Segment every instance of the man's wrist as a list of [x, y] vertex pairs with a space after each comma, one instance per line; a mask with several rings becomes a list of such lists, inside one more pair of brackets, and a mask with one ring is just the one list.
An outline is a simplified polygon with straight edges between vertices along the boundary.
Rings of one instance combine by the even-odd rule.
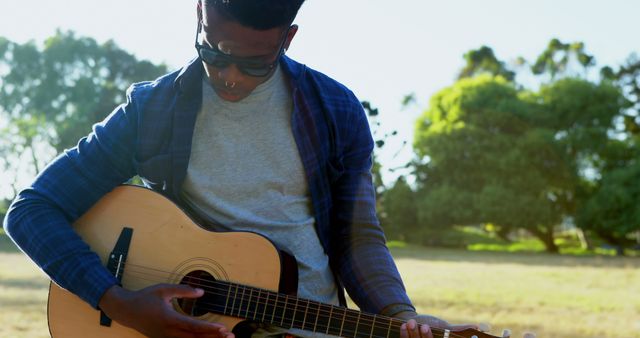
[[401, 314], [404, 316], [411, 313], [417, 315], [415, 308], [410, 304], [398, 303], [396, 304], [392, 304], [388, 306], [387, 306], [381, 311], [381, 315], [383, 315], [389, 317], [395, 317]]
[[409, 320], [418, 317], [418, 313], [415, 311], [403, 311], [398, 313], [397, 313], [392, 316], [394, 318], [405, 320]]
[[121, 297], [122, 291], [124, 291], [120, 286], [116, 284], [109, 288], [103, 295], [100, 300], [98, 305], [99, 309], [106, 313], [110, 312], [111, 309], [118, 308]]

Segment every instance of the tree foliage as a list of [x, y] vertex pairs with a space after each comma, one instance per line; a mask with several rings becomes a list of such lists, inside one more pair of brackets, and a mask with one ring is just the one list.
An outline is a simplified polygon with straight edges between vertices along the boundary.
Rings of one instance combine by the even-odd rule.
[[417, 217], [417, 209], [416, 205], [415, 194], [402, 176], [400, 176], [391, 188], [385, 191], [382, 197], [384, 202], [384, 210], [385, 214], [383, 218], [383, 224], [386, 235], [392, 239], [406, 240], [413, 236], [419, 235], [420, 230], [418, 226]]
[[545, 50], [538, 57], [535, 62], [531, 67], [532, 72], [537, 75], [541, 75], [548, 74], [552, 80], [561, 74], [567, 73], [571, 66], [572, 62], [579, 64], [582, 68], [585, 71], [595, 64], [595, 58], [585, 51], [584, 43], [580, 42], [568, 43], [564, 43], [557, 39], [552, 39]]
[[636, 137], [640, 136], [640, 58], [637, 54], [633, 53], [619, 69], [615, 71], [611, 67], [607, 66], [602, 68], [601, 73], [604, 78], [612, 81], [620, 87], [629, 101], [628, 108], [623, 116], [623, 122], [626, 132]]
[[504, 62], [498, 59], [491, 48], [486, 46], [483, 46], [476, 50], [472, 50], [464, 54], [465, 65], [458, 76], [458, 79], [472, 77], [486, 73], [493, 75], [500, 76], [510, 81], [513, 81], [515, 77], [515, 72], [507, 68]]
[[518, 90], [504, 79], [485, 75], [469, 79], [464, 79], [436, 94], [431, 101], [430, 107], [418, 121], [414, 146], [419, 157], [428, 156], [428, 162], [421, 167], [419, 176], [420, 204], [419, 221], [426, 226], [442, 228], [457, 225], [469, 225], [491, 223], [510, 228], [524, 228], [541, 238], [551, 251], [556, 251], [552, 238], [552, 228], [560, 220], [562, 213], [556, 202], [558, 192], [565, 189], [566, 182], [571, 180], [570, 164], [563, 159], [562, 150], [554, 141], [554, 134], [551, 130], [534, 127], [531, 117], [539, 115], [540, 104], [522, 98]]
[[[42, 159], [43, 149], [50, 149], [49, 153], [54, 154], [74, 145], [79, 139], [90, 131], [91, 125], [106, 117], [118, 104], [123, 102], [125, 88], [134, 82], [153, 79], [167, 71], [165, 65], [155, 65], [147, 61], [140, 61], [134, 56], [121, 49], [112, 40], [99, 45], [94, 39], [76, 36], [73, 32], [57, 32], [40, 46], [32, 41], [22, 44], [16, 43], [0, 37], [0, 119], [7, 121], [0, 144], [2, 154], [16, 162], [25, 153], [30, 153], [30, 162], [34, 175], [48, 159]], [[18, 168], [5, 166], [5, 170]]]
[[[633, 106], [634, 92], [638, 70], [631, 61], [617, 71], [609, 70], [610, 76], [597, 81], [587, 80], [586, 72], [595, 65], [595, 58], [586, 52], [583, 43], [564, 43], [554, 38], [532, 66], [532, 73], [547, 79], [537, 90], [528, 90], [514, 81], [504, 63], [497, 59], [490, 48], [486, 47], [465, 54], [466, 65], [456, 83], [432, 96], [429, 109], [417, 120], [414, 145], [418, 161], [416, 166], [418, 215], [417, 223], [433, 232], [457, 225], [493, 224], [503, 231], [510, 229], [525, 229], [540, 239], [548, 251], [555, 252], [554, 229], [565, 220], [575, 219], [578, 226], [597, 234], [609, 242], [619, 241], [638, 229], [632, 219], [637, 216], [631, 204], [622, 204], [637, 198], [634, 188], [625, 190], [624, 186], [633, 184], [637, 143], [630, 132], [628, 117], [636, 118], [628, 109]], [[618, 202], [601, 203], [608, 196], [617, 196]], [[608, 222], [602, 221], [609, 212], [617, 214]], [[583, 72], [571, 72], [575, 64]], [[620, 120], [625, 121], [625, 128], [620, 127]]]
[[601, 181], [595, 188], [593, 194], [582, 204], [577, 213], [577, 222], [581, 228], [593, 231], [608, 242], [617, 246], [622, 247], [631, 242], [626, 235], [632, 232], [640, 231], [640, 183], [640, 161], [634, 160], [630, 165], [618, 168], [605, 172]]

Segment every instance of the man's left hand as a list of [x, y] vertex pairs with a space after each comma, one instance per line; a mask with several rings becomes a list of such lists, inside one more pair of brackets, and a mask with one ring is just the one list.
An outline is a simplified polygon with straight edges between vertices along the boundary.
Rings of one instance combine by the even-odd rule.
[[411, 311], [404, 311], [393, 316], [399, 319], [406, 320], [408, 323], [401, 325], [401, 338], [434, 338], [432, 330], [449, 330], [453, 332], [457, 331], [461, 331], [469, 328], [478, 329], [478, 325], [471, 324], [453, 325], [450, 324], [446, 321], [430, 315], [421, 315]]

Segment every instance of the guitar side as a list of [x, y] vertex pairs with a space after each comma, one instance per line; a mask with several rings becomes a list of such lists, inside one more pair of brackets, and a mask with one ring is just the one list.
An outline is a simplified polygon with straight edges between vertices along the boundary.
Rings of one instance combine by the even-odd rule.
[[[257, 234], [245, 232], [213, 232], [203, 229], [195, 223], [171, 201], [153, 191], [133, 186], [120, 186], [105, 196], [84, 215], [73, 224], [74, 228], [79, 234], [100, 257], [105, 265], [122, 229], [126, 227], [134, 229], [123, 274], [122, 284], [126, 289], [136, 290], [160, 283], [178, 284], [185, 275], [194, 271], [204, 271], [218, 280], [231, 281], [274, 291], [282, 289], [281, 277], [283, 273], [281, 253], [265, 238]], [[93, 337], [100, 338], [116, 337], [131, 338], [144, 337], [140, 333], [114, 322], [108, 327], [100, 325], [100, 312], [69, 292], [51, 282], [48, 305], [48, 319], [51, 336], [55, 338]], [[244, 319], [208, 313], [196, 318], [207, 321], [222, 323], [231, 330]], [[174, 301], [175, 309], [181, 310]]]

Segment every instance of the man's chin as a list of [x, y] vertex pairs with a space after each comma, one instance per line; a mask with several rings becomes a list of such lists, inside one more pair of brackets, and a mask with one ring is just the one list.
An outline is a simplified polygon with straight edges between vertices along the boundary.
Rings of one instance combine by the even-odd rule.
[[215, 91], [218, 96], [222, 99], [226, 101], [233, 102], [237, 102], [243, 99], [247, 96], [239, 93], [226, 91], [227, 90], [215, 88]]

